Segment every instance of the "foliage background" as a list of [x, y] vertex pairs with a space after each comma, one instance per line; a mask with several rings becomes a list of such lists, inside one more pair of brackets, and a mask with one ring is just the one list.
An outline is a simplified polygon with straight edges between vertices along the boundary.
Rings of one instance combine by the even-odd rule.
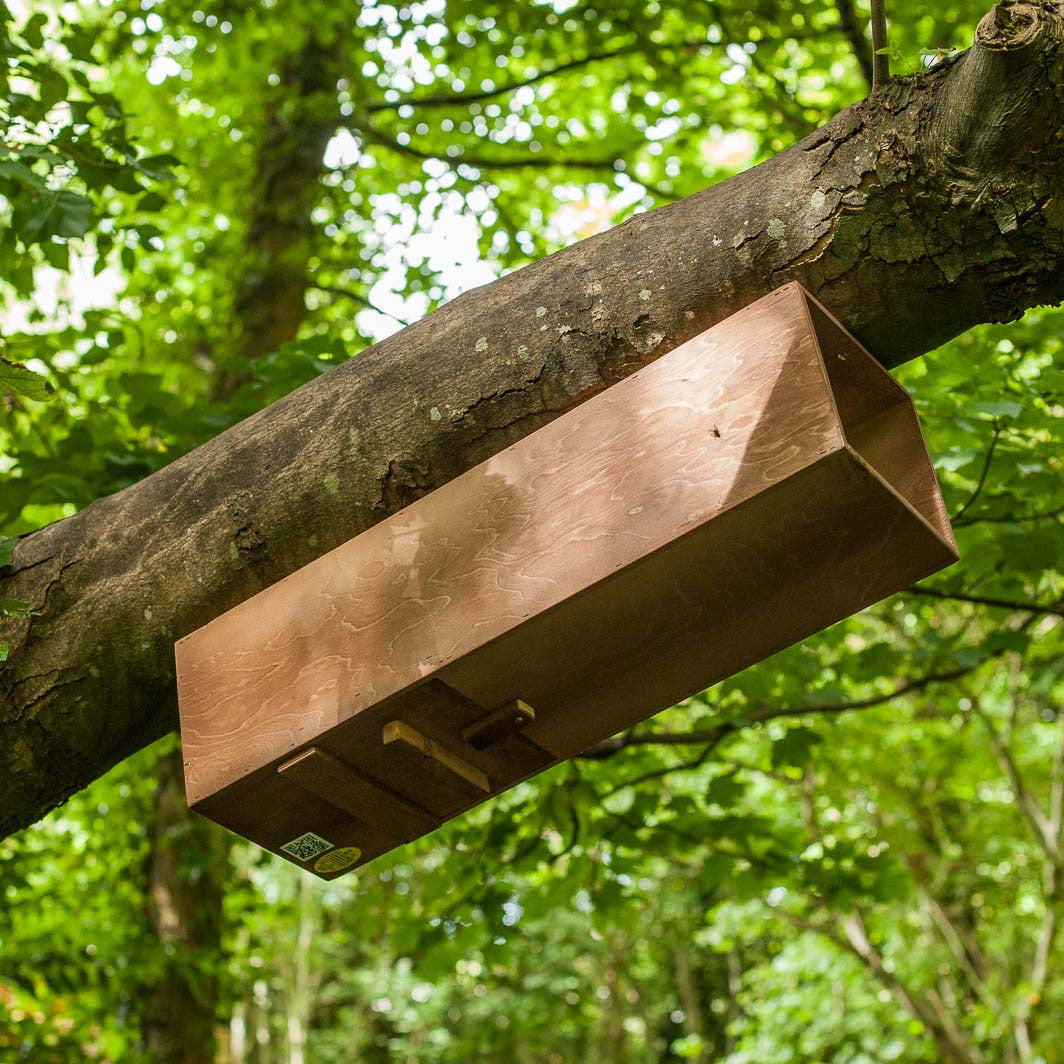
[[[0, 844], [0, 1058], [36, 1062], [182, 1060], [258, 1064], [348, 1061], [1054, 1061], [1064, 1059], [1064, 981], [1061, 977], [1062, 644], [1061, 317], [1046, 309], [1015, 325], [980, 328], [898, 372], [918, 402], [963, 552], [960, 565], [669, 711], [608, 748], [560, 767], [360, 873], [326, 885], [187, 816], [176, 799], [174, 739], [136, 756], [30, 830]], [[846, 2], [427, 0], [402, 6], [283, 0], [149, 0], [27, 6], [8, 3], [0, 165], [3, 357], [0, 367], [0, 533], [14, 537], [122, 488], [464, 289], [771, 156], [865, 93], [867, 11]], [[967, 45], [982, 7], [960, 1], [893, 15], [894, 72], [915, 76], [939, 51]]]

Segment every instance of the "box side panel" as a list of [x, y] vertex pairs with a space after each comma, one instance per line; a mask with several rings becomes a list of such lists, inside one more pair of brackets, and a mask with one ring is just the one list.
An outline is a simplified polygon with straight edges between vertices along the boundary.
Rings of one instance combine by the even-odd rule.
[[[221, 617], [177, 644], [178, 684], [189, 796], [194, 802], [470, 653], [844, 446], [800, 294], [790, 286], [753, 305]], [[646, 588], [647, 597], [660, 600], [666, 589]]]
[[894, 379], [821, 304], [803, 291], [825, 367], [848, 442], [913, 508], [955, 552], [956, 543], [915, 409], [910, 396]]

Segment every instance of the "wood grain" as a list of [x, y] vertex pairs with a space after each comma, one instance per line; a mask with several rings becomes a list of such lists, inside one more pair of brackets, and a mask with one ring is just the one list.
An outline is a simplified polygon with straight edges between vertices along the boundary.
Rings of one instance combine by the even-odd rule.
[[[445, 791], [409, 758], [381, 744], [381, 728], [400, 720], [452, 753], [457, 749], [499, 791], [955, 560], [955, 546], [911, 401], [889, 375], [798, 285], [789, 285], [760, 300], [460, 477], [228, 612], [176, 645], [188, 798], [225, 817], [224, 790], [235, 803], [262, 771], [314, 742], [439, 817], [452, 816], [478, 799]], [[461, 734], [489, 712], [520, 697], [537, 709], [523, 734], [477, 751]]]

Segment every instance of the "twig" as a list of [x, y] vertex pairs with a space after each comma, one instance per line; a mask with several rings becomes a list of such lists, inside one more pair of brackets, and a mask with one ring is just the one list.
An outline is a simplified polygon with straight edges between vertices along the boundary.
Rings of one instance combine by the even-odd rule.
[[1000, 766], [1009, 781], [1016, 802], [1028, 823], [1036, 840], [1048, 860], [1057, 862], [1059, 840], [1053, 836], [1051, 823], [1024, 782], [1008, 744], [1004, 743], [996, 727], [980, 704], [978, 693], [964, 685], [960, 687], [969, 701], [973, 711], [983, 723]]
[[871, 0], [872, 59], [872, 91], [874, 92], [886, 84], [890, 78], [886, 17], [885, 12], [885, 0]]
[[[891, 692], [860, 699], [820, 704], [812, 703], [793, 706], [766, 706], [755, 710], [738, 721], [723, 721], [709, 728], [680, 733], [656, 732], [629, 732], [594, 745], [580, 755], [583, 759], [604, 760], [629, 747], [645, 745], [691, 745], [706, 742], [707, 748], [694, 762], [677, 764], [673, 769], [694, 768], [700, 766], [711, 751], [728, 735], [750, 726], [775, 719], [810, 715], [835, 714], [878, 706], [936, 683], [952, 682], [968, 674], [978, 666], [972, 665], [903, 681]], [[624, 784], [625, 786], [664, 774], [660, 771]]]

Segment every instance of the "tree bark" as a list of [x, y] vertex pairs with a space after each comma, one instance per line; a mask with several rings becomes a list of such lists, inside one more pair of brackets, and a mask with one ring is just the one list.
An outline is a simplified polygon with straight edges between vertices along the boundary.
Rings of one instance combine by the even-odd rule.
[[889, 367], [920, 355], [979, 322], [1016, 320], [1029, 306], [1064, 299], [1064, 185], [1061, 132], [1063, 5], [1006, 3], [982, 19], [972, 49], [918, 77], [896, 80], [784, 153], [737, 177], [619, 226], [464, 296], [250, 418], [138, 484], [95, 503], [73, 517], [24, 537], [0, 583], [0, 596], [27, 600], [38, 615], [11, 622], [11, 657], [0, 675], [0, 834], [21, 828], [176, 723], [173, 641], [786, 281], [799, 280], [830, 307]]

